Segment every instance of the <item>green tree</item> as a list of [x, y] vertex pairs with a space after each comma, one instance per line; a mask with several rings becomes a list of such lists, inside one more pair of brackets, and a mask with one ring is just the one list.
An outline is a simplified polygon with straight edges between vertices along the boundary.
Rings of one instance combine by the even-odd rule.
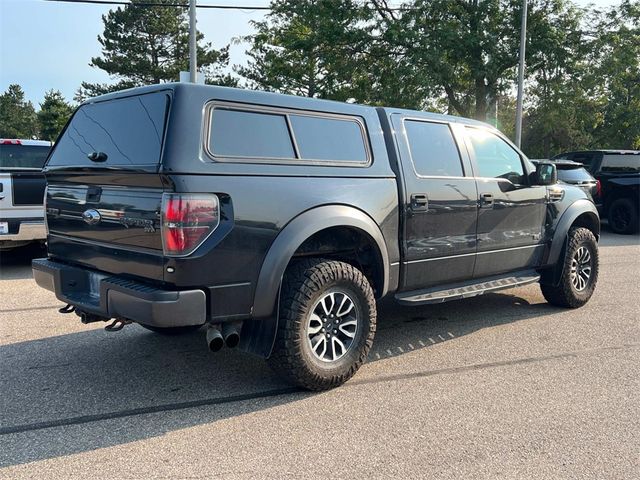
[[[533, 21], [534, 28], [530, 30], [532, 44], [537, 45], [528, 60], [528, 72], [529, 84], [526, 92], [527, 106], [523, 129], [523, 150], [531, 156], [538, 158], [548, 158], [559, 151], [583, 148], [591, 143], [591, 134], [597, 122], [597, 103], [590, 95], [590, 63], [588, 57], [591, 48], [588, 37], [583, 30], [586, 11], [568, 3], [565, 8], [556, 8], [555, 14], [547, 17], [546, 21]], [[544, 14], [539, 11], [533, 14]]]
[[[590, 12], [591, 19], [587, 20], [585, 12], [569, 7], [563, 26], [552, 31], [534, 31], [531, 36], [540, 42], [555, 45], [539, 52], [530, 64], [531, 82], [527, 93], [530, 99], [525, 120], [523, 140], [524, 151], [533, 156], [546, 157], [562, 151], [589, 148], [640, 148], [640, 28], [640, 2], [625, 0], [620, 5], [603, 12], [596, 10]], [[546, 42], [548, 35], [558, 36], [561, 41]]]
[[516, 96], [505, 94], [503, 95], [499, 95], [494, 99], [492, 99], [491, 103], [493, 110], [489, 111], [487, 122], [499, 129], [504, 134], [513, 141], [515, 138], [515, 122], [514, 122], [516, 111]]
[[[272, 11], [263, 22], [254, 23], [258, 33], [250, 37], [249, 66], [236, 70], [250, 81], [250, 85], [269, 90], [342, 100], [348, 98], [363, 102], [443, 111], [486, 120], [495, 109], [495, 99], [509, 92], [515, 79], [520, 34], [521, 0], [415, 0], [399, 6], [392, 6], [385, 0], [358, 1], [354, 0], [275, 0], [271, 2]], [[532, 0], [529, 13], [530, 33], [545, 29], [552, 32], [564, 28], [569, 9], [565, 0]], [[555, 47], [563, 37], [550, 35], [539, 41], [532, 35], [528, 52], [532, 58], [540, 51]]]
[[55, 141], [73, 112], [73, 107], [67, 102], [59, 91], [51, 90], [45, 93], [44, 99], [40, 106], [40, 110], [37, 114], [38, 125], [39, 125], [40, 138], [44, 140]]
[[252, 22], [257, 33], [242, 39], [250, 42], [251, 48], [246, 52], [250, 59], [247, 66], [236, 67], [236, 71], [247, 80], [250, 87], [299, 95], [338, 100], [352, 99], [360, 103], [381, 104], [418, 108], [422, 107], [426, 97], [424, 79], [418, 74], [413, 75], [415, 69], [408, 60], [396, 54], [393, 47], [384, 42], [377, 29], [378, 12], [372, 5], [355, 0], [274, 0], [270, 4], [271, 10], [263, 22]]
[[0, 137], [5, 138], [31, 138], [37, 135], [38, 129], [36, 113], [32, 103], [25, 100], [24, 92], [20, 86], [16, 84], [11, 84], [5, 92], [0, 97]]
[[367, 21], [367, 11], [351, 0], [283, 0], [271, 2], [271, 11], [262, 22], [251, 22], [257, 33], [243, 39], [251, 42], [251, 47], [247, 54], [250, 59], [247, 66], [237, 68], [237, 72], [248, 80], [250, 86], [262, 89], [305, 96], [345, 100], [355, 95], [356, 86], [361, 80], [357, 65], [365, 37], [358, 27], [359, 23]]
[[[102, 47], [101, 55], [91, 59], [90, 65], [105, 71], [116, 80], [116, 84], [95, 84], [83, 82], [74, 99], [81, 101], [88, 97], [126, 88], [169, 81], [178, 81], [179, 72], [189, 70], [188, 39], [188, 20], [186, 8], [172, 6], [167, 4], [182, 3], [186, 4], [186, 0], [158, 0], [154, 2], [168, 6], [148, 6], [148, 0], [132, 0], [131, 4], [110, 11], [102, 17], [104, 28], [104, 33], [97, 38]], [[199, 69], [204, 73], [208, 83], [231, 85], [236, 82], [224, 69], [228, 64], [229, 59], [228, 46], [218, 50], [214, 49], [210, 43], [202, 44], [203, 34], [198, 31], [197, 38], [199, 42], [197, 52]]]
[[[360, 102], [401, 106], [456, 114], [491, 122], [512, 138], [514, 130], [515, 108], [513, 98], [519, 51], [522, 0], [415, 0], [391, 4], [386, 0], [272, 0], [272, 12], [261, 22], [255, 22], [257, 34], [250, 36], [249, 65], [235, 69], [249, 81], [250, 86], [279, 92], [341, 100], [352, 98]], [[640, 143], [640, 93], [639, 0], [623, 0], [620, 5], [605, 13], [578, 7], [569, 0], [528, 0], [527, 61], [523, 149], [533, 157], [547, 157], [561, 150], [594, 147], [634, 147]]]
[[611, 9], [602, 16], [596, 24], [596, 38], [592, 46], [594, 68], [592, 73], [593, 95], [599, 100], [601, 120], [595, 129], [593, 146], [600, 148], [627, 148], [640, 149], [640, 0], [624, 0], [620, 5]]
[[[418, 0], [399, 10], [390, 9], [383, 0], [372, 0], [382, 13], [380, 27], [389, 45], [402, 49], [402, 55], [410, 61], [429, 83], [436, 87], [432, 94], [446, 99], [450, 110], [460, 115], [485, 120], [495, 108], [494, 99], [509, 90], [515, 77], [519, 51], [522, 0]], [[565, 26], [561, 20], [567, 18], [568, 3], [563, 0], [529, 0], [527, 57], [534, 58], [539, 52], [555, 47], [562, 40], [560, 35], [547, 35], [542, 42], [533, 33], [544, 29], [556, 33]]]

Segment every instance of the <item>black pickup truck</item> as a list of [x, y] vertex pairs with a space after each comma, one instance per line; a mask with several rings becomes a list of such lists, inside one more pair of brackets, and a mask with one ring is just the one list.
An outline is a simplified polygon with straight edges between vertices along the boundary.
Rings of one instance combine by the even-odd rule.
[[595, 198], [601, 217], [607, 219], [610, 227], [614, 232], [622, 234], [634, 234], [640, 230], [640, 150], [592, 150], [584, 151], [567, 152], [554, 156], [554, 160], [566, 159], [582, 164], [597, 180], [599, 184], [598, 193]]
[[477, 121], [422, 112], [366, 106], [237, 89], [185, 84], [165, 84], [101, 96], [80, 106], [61, 135], [44, 169], [47, 179], [48, 258], [33, 260], [35, 282], [50, 290], [85, 322], [113, 320], [110, 330], [134, 322], [160, 333], [173, 334], [205, 327], [210, 350], [236, 346], [269, 359], [270, 364], [292, 382], [315, 391], [337, 386], [351, 377], [367, 357], [376, 329], [376, 301], [387, 296], [404, 305], [421, 305], [468, 297], [538, 281], [548, 302], [565, 307], [580, 307], [589, 300], [597, 283], [599, 219], [595, 206], [582, 189], [557, 183], [555, 165], [543, 162], [536, 167], [496, 129]]

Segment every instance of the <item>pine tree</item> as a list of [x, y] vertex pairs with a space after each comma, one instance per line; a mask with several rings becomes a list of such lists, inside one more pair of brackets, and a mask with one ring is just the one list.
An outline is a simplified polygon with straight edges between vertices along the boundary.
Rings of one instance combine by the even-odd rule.
[[31, 138], [37, 135], [38, 129], [36, 113], [32, 103], [25, 100], [24, 92], [20, 86], [16, 84], [11, 84], [8, 88], [6, 92], [0, 95], [0, 138]]
[[[372, 54], [375, 48], [366, 25], [371, 26], [374, 12], [367, 6], [353, 0], [273, 0], [270, 5], [270, 12], [263, 21], [251, 23], [257, 32], [245, 38], [250, 44], [248, 65], [237, 68], [238, 73], [248, 80], [250, 87], [304, 96], [342, 100], [352, 98], [357, 101], [375, 103], [375, 92], [380, 91], [379, 84], [390, 76], [379, 75], [384, 62], [372, 63]], [[376, 52], [378, 60], [389, 56], [384, 52]], [[397, 71], [397, 63], [392, 66]]]
[[40, 110], [37, 114], [40, 136], [41, 139], [46, 140], [55, 141], [62, 129], [73, 112], [73, 107], [67, 102], [59, 91], [49, 90], [45, 95], [44, 100], [40, 105]]
[[[172, 6], [148, 6], [148, 1], [143, 5], [136, 5], [143, 0], [132, 0], [131, 4], [110, 11], [102, 17], [104, 28], [103, 34], [98, 36], [98, 40], [102, 47], [101, 55], [91, 59], [91, 66], [103, 70], [116, 80], [116, 84], [95, 84], [83, 82], [76, 94], [75, 101], [82, 101], [88, 97], [132, 87], [178, 80], [180, 71], [189, 70], [188, 25], [187, 8]], [[202, 44], [203, 34], [198, 32], [197, 38], [199, 43], [197, 53], [199, 69], [204, 73], [208, 83], [229, 85], [235, 83], [230, 75], [222, 70], [228, 65], [229, 57], [228, 46], [218, 50], [214, 49], [210, 43]], [[159, 4], [174, 4], [178, 2], [186, 4], [185, 0], [155, 0]]]

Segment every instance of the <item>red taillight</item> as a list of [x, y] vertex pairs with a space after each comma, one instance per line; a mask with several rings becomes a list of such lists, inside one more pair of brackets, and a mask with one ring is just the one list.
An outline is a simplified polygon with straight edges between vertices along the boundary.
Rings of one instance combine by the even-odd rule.
[[600, 180], [596, 180], [596, 196], [599, 197], [601, 196], [601, 184]]
[[23, 143], [19, 140], [13, 139], [0, 139], [0, 144], [5, 145], [20, 145]]
[[162, 232], [163, 248], [165, 255], [188, 255], [198, 248], [218, 225], [219, 221], [219, 205], [218, 196], [211, 194], [163, 194], [162, 207]]

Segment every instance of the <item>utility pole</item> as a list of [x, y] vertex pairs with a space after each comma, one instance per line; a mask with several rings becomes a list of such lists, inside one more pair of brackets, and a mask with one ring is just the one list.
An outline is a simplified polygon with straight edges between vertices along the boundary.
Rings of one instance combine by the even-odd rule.
[[518, 84], [517, 103], [516, 109], [515, 142], [519, 149], [521, 145], [522, 125], [524, 82], [525, 57], [526, 37], [527, 11], [527, 0], [523, 0], [521, 26], [520, 50], [519, 59]]
[[196, 0], [190, 0], [189, 5], [189, 42], [190, 78], [190, 83], [197, 83], [197, 45], [196, 12]]

